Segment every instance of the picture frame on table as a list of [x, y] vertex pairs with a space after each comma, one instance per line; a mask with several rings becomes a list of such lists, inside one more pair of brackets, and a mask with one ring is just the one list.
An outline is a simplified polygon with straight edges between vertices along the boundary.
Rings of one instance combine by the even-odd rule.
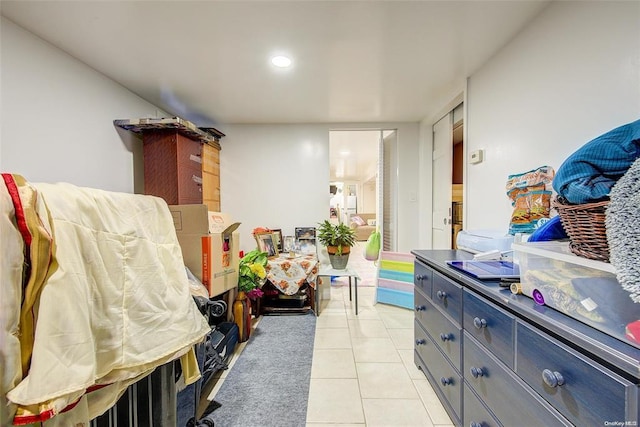
[[273, 235], [273, 239], [279, 253], [283, 253], [283, 239], [282, 230], [280, 229], [272, 229], [271, 231]]
[[316, 244], [316, 239], [301, 239], [299, 240], [298, 241], [298, 245], [300, 252], [301, 253], [306, 255], [310, 254], [314, 254], [317, 253]]
[[266, 252], [268, 257], [273, 257], [278, 255], [278, 247], [274, 241], [273, 232], [267, 232], [265, 233], [260, 233], [255, 236], [258, 245], [258, 249], [263, 252]]
[[316, 235], [316, 231], [315, 227], [296, 227], [295, 230], [295, 238], [298, 240], [315, 240]]

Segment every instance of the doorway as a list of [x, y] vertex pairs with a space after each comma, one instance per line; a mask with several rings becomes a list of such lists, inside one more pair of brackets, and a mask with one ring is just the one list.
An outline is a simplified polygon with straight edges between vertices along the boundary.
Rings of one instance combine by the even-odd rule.
[[432, 173], [433, 190], [432, 249], [455, 249], [457, 234], [462, 230], [463, 222], [463, 204], [464, 134], [463, 105], [462, 102], [433, 125], [433, 140]]
[[351, 226], [353, 217], [359, 217], [364, 223], [363, 228], [356, 233], [359, 241], [366, 241], [371, 231], [380, 230], [382, 237], [382, 246], [384, 250], [395, 250], [395, 213], [394, 192], [395, 178], [391, 173], [395, 159], [396, 130], [377, 130], [340, 130], [330, 131], [330, 188], [329, 215], [331, 221], [344, 223]]

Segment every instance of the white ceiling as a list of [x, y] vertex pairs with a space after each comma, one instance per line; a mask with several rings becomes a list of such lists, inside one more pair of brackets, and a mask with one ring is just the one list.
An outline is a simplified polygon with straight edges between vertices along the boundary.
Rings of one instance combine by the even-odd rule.
[[[215, 126], [227, 123], [371, 123], [419, 121], [434, 114], [460, 92], [466, 79], [542, 10], [548, 1], [266, 1], [13, 1], [1, 0], [0, 8], [2, 15], [126, 87], [136, 94], [169, 113], [189, 120], [200, 126]], [[354, 138], [355, 133], [333, 134], [331, 145], [331, 179], [362, 181], [369, 178], [377, 160], [377, 148], [371, 148], [368, 138]], [[293, 59], [293, 66], [286, 70], [273, 68], [268, 59], [275, 54], [287, 54]], [[352, 153], [348, 157], [339, 154], [347, 149]], [[340, 168], [344, 174], [341, 178], [336, 175]]]
[[330, 181], [348, 182], [351, 181], [364, 182], [375, 178], [377, 169], [378, 151], [378, 147], [380, 139], [380, 131], [363, 130], [359, 131], [331, 131], [329, 140], [330, 144]]
[[[518, 32], [546, 6], [547, 1], [258, 1], [13, 1], [1, 0], [0, 5], [2, 15], [63, 50], [170, 113], [191, 120], [200, 126], [224, 123], [321, 123], [418, 121], [433, 114], [442, 106], [443, 98], [456, 96], [466, 78]], [[269, 57], [277, 53], [289, 54], [294, 66], [280, 71], [269, 64]]]

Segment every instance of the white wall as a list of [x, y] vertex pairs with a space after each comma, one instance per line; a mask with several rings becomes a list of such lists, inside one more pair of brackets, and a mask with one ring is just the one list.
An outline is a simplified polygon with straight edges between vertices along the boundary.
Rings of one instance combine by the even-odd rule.
[[[20, 174], [32, 182], [69, 182], [77, 185], [124, 192], [141, 191], [140, 141], [131, 133], [114, 127], [113, 119], [163, 116], [168, 115], [104, 76], [3, 17], [0, 23], [1, 37], [1, 99], [2, 123], [0, 146], [0, 171]], [[407, 194], [418, 189], [417, 170], [418, 131], [416, 123], [381, 123], [377, 124], [321, 125], [219, 126], [227, 135], [221, 142], [221, 184], [222, 210], [231, 213], [235, 219], [242, 222], [242, 250], [253, 248], [250, 232], [256, 226], [281, 227], [285, 234], [291, 234], [295, 226], [312, 226], [327, 216], [329, 169], [328, 152], [329, 130], [366, 129], [398, 129], [400, 166], [398, 176], [400, 190], [398, 242], [400, 250], [410, 250], [418, 245], [414, 228], [418, 216], [417, 203], [408, 201]]]
[[142, 167], [134, 166], [134, 151], [137, 162], [141, 149], [141, 141], [131, 133], [114, 128], [113, 119], [148, 117], [157, 117], [157, 108], [118, 84], [4, 18], [0, 21], [1, 41], [1, 98], [2, 128], [0, 134], [0, 171], [21, 174], [31, 182], [69, 182], [77, 185], [126, 192], [134, 192], [134, 173], [141, 184]]
[[362, 189], [361, 194], [361, 202], [358, 207], [359, 213], [376, 213], [376, 201], [377, 189], [375, 180], [371, 180], [366, 182], [361, 185]]
[[[636, 2], [553, 2], [535, 21], [469, 79], [466, 100], [467, 151], [486, 148], [486, 161], [466, 169], [465, 228], [506, 228], [512, 208], [503, 190], [507, 175], [548, 163], [557, 168], [563, 159], [586, 141], [618, 125], [637, 119], [640, 115], [640, 4]], [[134, 151], [140, 152], [140, 142], [128, 132], [119, 132], [112, 126], [113, 119], [163, 115], [156, 107], [2, 17], [1, 23], [1, 86], [2, 128], [0, 132], [0, 170], [22, 174], [31, 181], [66, 181], [81, 185], [128, 192], [134, 191]], [[237, 213], [246, 233], [252, 226], [281, 224], [287, 234], [298, 223], [311, 224], [325, 216], [328, 178], [328, 130], [398, 128], [398, 251], [429, 247], [431, 211], [430, 190], [430, 127], [436, 116], [419, 123], [399, 123], [325, 125], [220, 126], [228, 136], [222, 140], [222, 209]], [[303, 176], [311, 194], [319, 194], [312, 202], [305, 192], [288, 197], [279, 189], [269, 203], [248, 203], [256, 194], [274, 190], [274, 183], [298, 189], [300, 185]], [[304, 142], [318, 151], [302, 152]], [[411, 201], [420, 183], [418, 202]], [[265, 161], [251, 160], [258, 151]], [[292, 166], [288, 159], [308, 161]], [[243, 206], [248, 206], [248, 213], [241, 214]]]
[[589, 140], [617, 126], [640, 118], [640, 2], [554, 2], [525, 30], [468, 80], [465, 150], [485, 149], [485, 162], [475, 165], [468, 165], [465, 180], [465, 229], [494, 228], [507, 230], [512, 209], [504, 189], [508, 174], [524, 172], [542, 165], [550, 165], [557, 169], [565, 158]]
[[330, 130], [353, 129], [398, 129], [398, 154], [399, 162], [398, 175], [399, 189], [398, 218], [398, 251], [408, 251], [417, 247], [418, 237], [414, 227], [418, 217], [417, 201], [409, 201], [410, 193], [418, 194], [418, 123], [413, 123], [363, 124], [246, 125], [221, 125], [220, 129], [227, 135], [221, 142], [221, 209], [233, 216], [233, 220], [243, 222], [240, 228], [241, 240], [240, 249], [246, 251], [253, 249], [255, 245], [250, 233], [256, 227], [261, 226], [282, 229], [284, 235], [292, 235], [295, 226], [313, 226], [328, 217], [329, 193], [329, 134]]
[[323, 126], [311, 125], [245, 125], [241, 126], [225, 125], [220, 128], [226, 135], [221, 142], [222, 149], [220, 153], [221, 173], [221, 209], [232, 216], [232, 220], [241, 222], [240, 233], [240, 249], [246, 252], [256, 247], [250, 232], [257, 227], [281, 228], [283, 235], [293, 235], [294, 227], [313, 227], [329, 216], [329, 175], [328, 138]]

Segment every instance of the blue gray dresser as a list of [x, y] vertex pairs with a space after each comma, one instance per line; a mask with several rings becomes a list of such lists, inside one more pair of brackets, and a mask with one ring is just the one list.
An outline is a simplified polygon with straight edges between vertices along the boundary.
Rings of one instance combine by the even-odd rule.
[[415, 363], [423, 371], [455, 424], [473, 427], [504, 426], [637, 426], [640, 415], [640, 349], [606, 334], [548, 307], [538, 305], [526, 296], [512, 294], [508, 288], [499, 287], [499, 281], [479, 281], [447, 266], [445, 261], [471, 259], [472, 255], [466, 252], [451, 250], [413, 250], [416, 257], [414, 277], [415, 341]]

